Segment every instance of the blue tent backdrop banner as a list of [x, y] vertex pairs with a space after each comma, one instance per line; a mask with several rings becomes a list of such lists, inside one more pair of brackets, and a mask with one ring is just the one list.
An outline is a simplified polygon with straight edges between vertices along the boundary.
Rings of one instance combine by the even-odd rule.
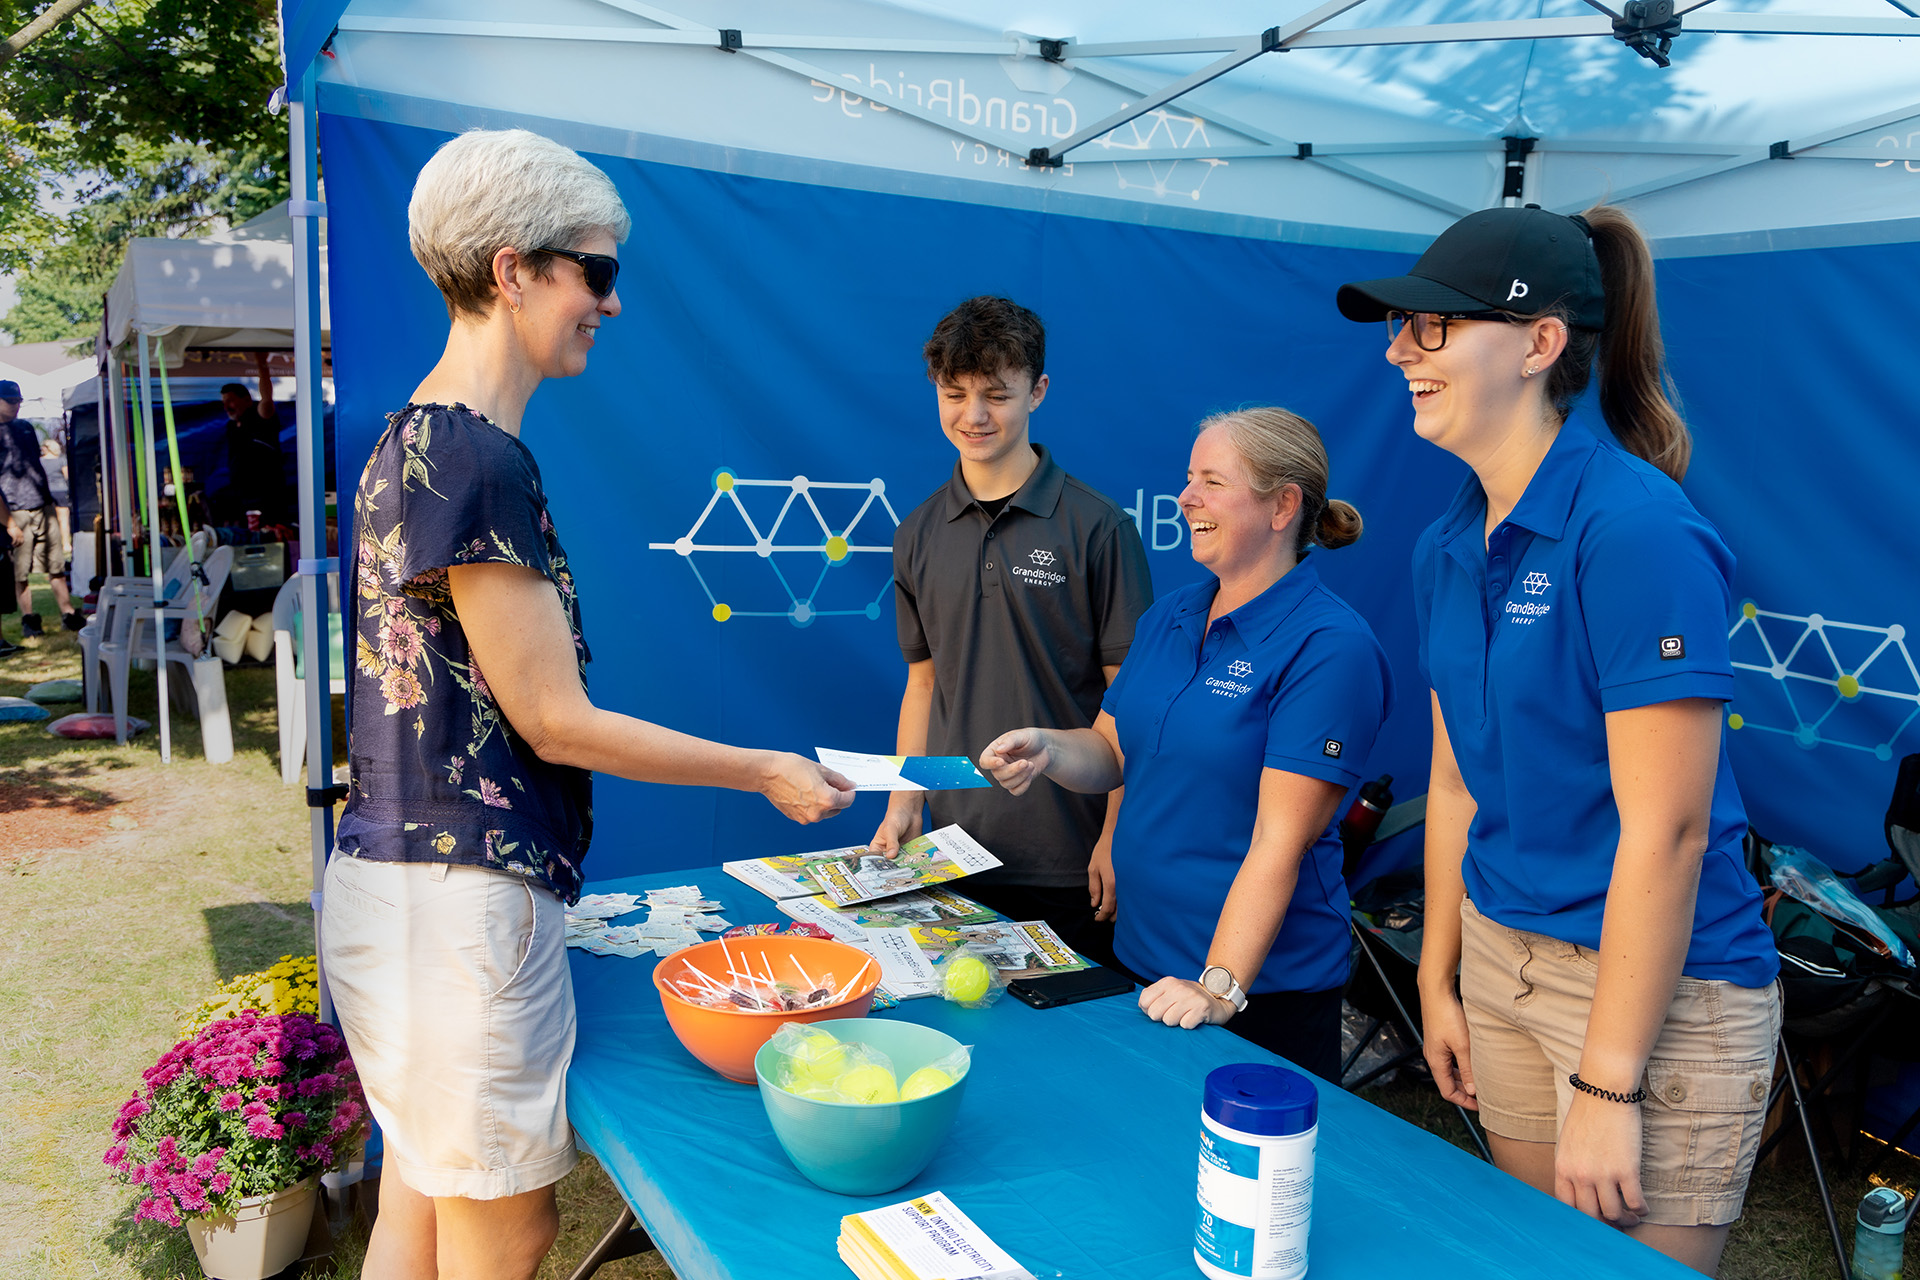
[[[1414, 653], [1406, 570], [1414, 536], [1444, 507], [1464, 473], [1457, 462], [1410, 436], [1402, 379], [1381, 360], [1384, 334], [1342, 321], [1331, 302], [1339, 282], [1406, 269], [1405, 254], [1309, 245], [735, 174], [596, 154], [635, 215], [621, 282], [622, 315], [604, 326], [587, 375], [538, 392], [522, 432], [539, 461], [585, 602], [595, 702], [707, 737], [808, 752], [815, 744], [889, 752], [904, 672], [894, 636], [889, 545], [896, 521], [943, 484], [953, 465], [918, 352], [935, 320], [964, 296], [1001, 292], [1035, 308], [1048, 321], [1051, 392], [1033, 427], [1068, 469], [1136, 512], [1160, 592], [1196, 578], [1177, 504], [1193, 425], [1209, 412], [1248, 403], [1282, 403], [1319, 423], [1333, 462], [1333, 492], [1359, 505], [1368, 531], [1356, 547], [1320, 555], [1324, 577], [1371, 621], [1395, 665], [1398, 705], [1367, 769], [1394, 773], [1402, 797], [1424, 790], [1429, 729]], [[1920, 473], [1920, 434], [1894, 388], [1904, 364], [1893, 302], [1920, 287], [1920, 245], [1678, 259], [1661, 265], [1671, 358], [1699, 439], [1689, 488], [1741, 556], [1734, 651], [1742, 663], [1731, 743], [1755, 823], [1773, 838], [1809, 844], [1843, 868], [1869, 860], [1898, 755], [1920, 749], [1920, 692], [1901, 627], [1913, 625], [1912, 521], [1898, 486]], [[340, 481], [350, 487], [385, 423], [438, 355], [446, 311], [407, 249], [406, 203], [414, 175], [446, 133], [323, 112], [320, 137], [328, 184]], [[882, 810], [872, 796], [822, 830], [794, 828], [757, 797], [601, 780], [593, 878], [863, 841]]]

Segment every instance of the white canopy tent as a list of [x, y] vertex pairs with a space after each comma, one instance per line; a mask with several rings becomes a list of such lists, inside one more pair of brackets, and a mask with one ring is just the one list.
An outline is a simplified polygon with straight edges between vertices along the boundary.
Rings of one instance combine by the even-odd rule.
[[[284, 203], [246, 223], [218, 235], [195, 239], [135, 238], [131, 242], [107, 297], [108, 341], [117, 352], [137, 349], [139, 334], [155, 340], [171, 365], [178, 365], [188, 349], [289, 349], [293, 342], [295, 285], [290, 221]], [[321, 340], [327, 341], [326, 293], [322, 287]]]
[[445, 130], [520, 120], [584, 149], [825, 183], [904, 191], [944, 187], [958, 198], [1326, 243], [1413, 249], [1464, 212], [1507, 198], [1573, 211], [1603, 196], [1626, 202], [1665, 252], [1728, 252], [1742, 237], [1775, 246], [1914, 234], [1915, 177], [1920, 175], [1920, 79], [1914, 72], [1920, 8], [1906, 0], [1750, 0], [1739, 10], [1708, 0], [1679, 0], [1668, 68], [1635, 54], [1630, 39], [1657, 54], [1661, 35], [1639, 32], [1601, 0], [1351, 0], [1224, 3], [1180, 10], [1129, 0], [1094, 5], [1068, 0], [849, 0], [801, 5], [753, 0], [549, 0], [534, 19], [514, 0], [442, 5], [416, 0], [291, 0], [285, 5], [290, 66], [302, 72], [324, 40], [328, 54], [314, 65], [322, 109]]
[[[294, 346], [299, 306], [287, 208], [284, 203], [235, 228], [201, 239], [134, 238], [107, 296], [104, 335], [109, 355], [106, 465], [117, 479], [117, 526], [128, 538], [134, 526], [129, 478], [143, 475], [150, 547], [160, 545], [160, 468], [145, 463], [153, 458], [158, 436], [148, 408], [154, 404], [152, 361], [159, 360], [164, 418], [172, 449], [172, 405], [165, 371], [196, 349], [283, 350]], [[158, 718], [162, 759], [171, 759], [166, 662], [159, 663]], [[325, 343], [327, 331], [324, 257], [314, 280], [320, 301], [315, 340]], [[132, 397], [123, 394], [121, 370], [128, 365], [137, 370], [138, 392]], [[148, 565], [158, 592], [163, 566], [156, 555]], [[300, 370], [300, 380], [319, 377], [319, 365]], [[176, 486], [180, 481], [177, 449], [172, 450]], [[162, 643], [163, 628], [156, 619], [156, 644]]]

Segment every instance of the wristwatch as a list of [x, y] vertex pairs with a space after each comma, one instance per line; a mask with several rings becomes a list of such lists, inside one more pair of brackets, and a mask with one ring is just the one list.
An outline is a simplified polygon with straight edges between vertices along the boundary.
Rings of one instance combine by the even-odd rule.
[[1221, 965], [1209, 965], [1203, 972], [1199, 980], [1202, 987], [1211, 995], [1229, 1002], [1237, 1012], [1244, 1011], [1247, 1004], [1247, 996], [1230, 970]]

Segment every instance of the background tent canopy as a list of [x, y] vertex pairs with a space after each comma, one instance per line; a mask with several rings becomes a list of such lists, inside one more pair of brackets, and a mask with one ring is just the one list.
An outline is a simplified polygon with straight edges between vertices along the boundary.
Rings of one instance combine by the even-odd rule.
[[[1747, 247], [1900, 239], [1910, 235], [1920, 151], [1913, 55], [1920, 19], [1882, 0], [1820, 5], [1775, 0], [1741, 9], [1685, 1], [1671, 68], [1659, 69], [1613, 37], [1610, 18], [1582, 0], [1425, 0], [1260, 4], [1237, 0], [1184, 11], [1130, 0], [1096, 4], [937, 0], [796, 5], [778, 0], [678, 0], [646, 7], [623, 0], [550, 0], [534, 23], [510, 0], [475, 0], [458, 12], [385, 1], [287, 3], [290, 66], [332, 32], [321, 70], [321, 108], [451, 131], [518, 118], [567, 122], [567, 142], [599, 153], [665, 156], [646, 134], [728, 149], [730, 169], [885, 190], [948, 190], [960, 198], [1315, 242], [1413, 250], [1462, 213], [1499, 201], [1513, 163], [1525, 198], [1570, 212], [1601, 198], [1629, 199], [1654, 238], [1724, 253], [1728, 236], [1768, 237]], [[1033, 149], [1067, 153], [1062, 168], [1032, 167]], [[721, 29], [739, 34], [738, 54], [720, 52]], [[1260, 53], [1268, 29], [1281, 51]]]
[[[197, 239], [137, 238], [132, 240], [107, 298], [108, 340], [117, 349], [129, 346], [135, 331], [159, 338], [168, 364], [178, 365], [188, 347], [284, 348], [292, 345], [294, 322], [293, 247], [288, 241], [290, 223], [283, 205], [221, 235]], [[322, 330], [327, 332], [326, 290], [322, 286]]]

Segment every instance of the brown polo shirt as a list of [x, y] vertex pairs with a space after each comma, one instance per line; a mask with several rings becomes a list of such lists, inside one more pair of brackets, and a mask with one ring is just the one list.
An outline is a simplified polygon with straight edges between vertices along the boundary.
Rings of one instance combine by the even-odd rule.
[[[1019, 727], [1090, 728], [1106, 691], [1102, 667], [1122, 663], [1132, 642], [1135, 623], [1154, 599], [1145, 551], [1133, 520], [1114, 501], [1063, 472], [1043, 446], [1033, 445], [1039, 465], [992, 519], [966, 488], [958, 463], [947, 484], [903, 519], [893, 542], [899, 644], [907, 662], [933, 659], [935, 679], [927, 745], [929, 754], [977, 756], [999, 734]], [[1106, 796], [1074, 794], [1042, 778], [1021, 798], [997, 788], [928, 793], [934, 825], [958, 823], [1006, 864], [978, 877], [987, 882], [1036, 886], [1084, 885], [1089, 854], [1104, 821]]]

